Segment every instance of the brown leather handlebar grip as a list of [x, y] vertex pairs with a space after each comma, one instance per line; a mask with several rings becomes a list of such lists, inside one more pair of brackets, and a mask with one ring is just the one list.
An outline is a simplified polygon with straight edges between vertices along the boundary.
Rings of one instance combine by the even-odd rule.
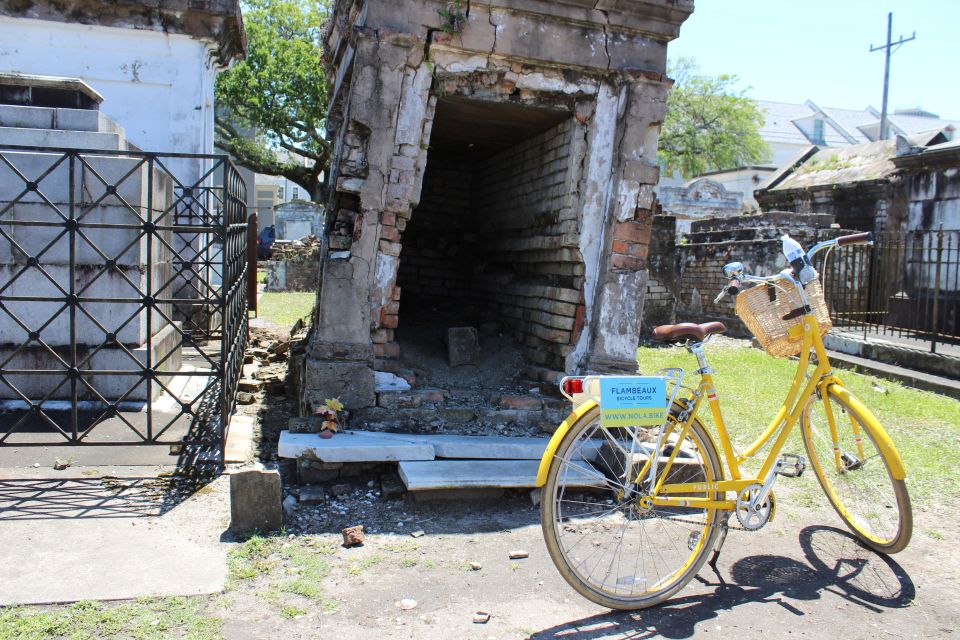
[[863, 233], [853, 234], [837, 237], [837, 246], [844, 246], [850, 244], [864, 244], [872, 241], [872, 232], [865, 232]]

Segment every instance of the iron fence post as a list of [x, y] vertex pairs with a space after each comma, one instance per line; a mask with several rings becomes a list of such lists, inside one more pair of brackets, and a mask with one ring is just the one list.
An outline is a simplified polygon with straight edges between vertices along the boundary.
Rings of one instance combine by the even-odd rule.
[[943, 246], [943, 227], [941, 223], [939, 227], [937, 237], [937, 252], [935, 270], [935, 275], [932, 318], [932, 332], [930, 353], [936, 353], [937, 340], [939, 325], [939, 308], [940, 286]]

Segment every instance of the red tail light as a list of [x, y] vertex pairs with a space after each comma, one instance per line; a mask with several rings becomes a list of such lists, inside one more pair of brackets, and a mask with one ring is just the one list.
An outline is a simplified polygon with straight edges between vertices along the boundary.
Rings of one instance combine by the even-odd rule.
[[583, 393], [583, 378], [567, 378], [562, 383], [562, 390], [568, 395], [580, 394]]

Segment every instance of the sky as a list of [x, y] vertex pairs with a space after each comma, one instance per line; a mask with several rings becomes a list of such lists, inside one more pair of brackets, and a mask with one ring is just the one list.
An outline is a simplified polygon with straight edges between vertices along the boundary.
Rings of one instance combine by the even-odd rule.
[[747, 96], [755, 99], [800, 103], [810, 99], [819, 106], [858, 109], [871, 105], [879, 111], [882, 103], [884, 52], [869, 52], [870, 46], [886, 44], [887, 12], [893, 12], [892, 41], [915, 34], [917, 39], [902, 45], [891, 57], [890, 109], [920, 107], [949, 119], [960, 120], [960, 0], [695, 0], [695, 11], [681, 28], [679, 38], [668, 45], [668, 58], [694, 57], [702, 71], [710, 75], [736, 74]]

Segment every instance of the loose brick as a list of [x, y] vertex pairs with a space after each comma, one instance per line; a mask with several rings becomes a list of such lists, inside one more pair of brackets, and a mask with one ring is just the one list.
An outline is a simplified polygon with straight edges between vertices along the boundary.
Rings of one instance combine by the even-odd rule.
[[540, 410], [542, 407], [542, 402], [539, 398], [530, 396], [504, 396], [500, 398], [499, 406], [504, 409], [531, 410]]

